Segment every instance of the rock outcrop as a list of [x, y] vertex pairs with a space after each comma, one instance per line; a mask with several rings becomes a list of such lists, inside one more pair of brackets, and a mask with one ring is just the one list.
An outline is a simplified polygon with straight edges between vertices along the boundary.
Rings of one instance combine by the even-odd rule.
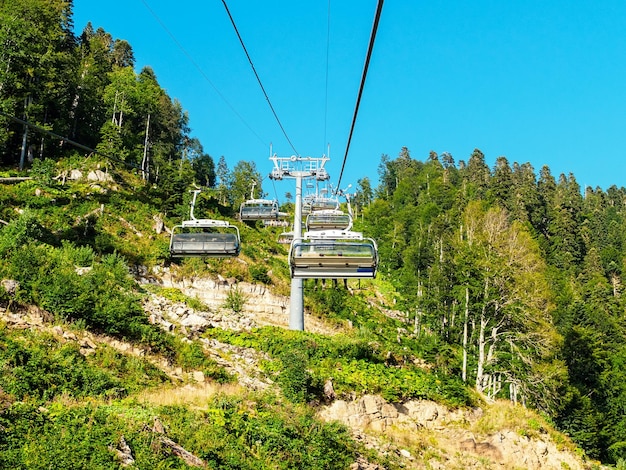
[[[558, 448], [546, 433], [531, 437], [523, 435], [510, 429], [503, 429], [490, 434], [482, 434], [474, 430], [474, 424], [484, 415], [481, 407], [470, 410], [451, 409], [429, 400], [413, 400], [398, 404], [387, 403], [381, 396], [367, 395], [353, 401], [338, 400], [318, 411], [319, 418], [329, 421], [339, 421], [351, 428], [357, 437], [371, 447], [394, 453], [403, 460], [406, 468], [428, 468], [437, 469], [460, 468], [479, 468], [526, 469], [531, 470], [568, 468], [572, 470], [587, 468], [582, 460], [569, 451]], [[420, 455], [399, 446], [391, 446], [382, 442], [392, 442], [395, 435], [407, 448], [411, 443], [420, 450]]]

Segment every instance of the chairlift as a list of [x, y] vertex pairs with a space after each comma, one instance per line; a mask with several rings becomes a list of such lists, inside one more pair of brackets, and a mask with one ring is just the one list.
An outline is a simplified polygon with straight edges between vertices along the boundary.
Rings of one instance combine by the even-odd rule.
[[325, 210], [329, 210], [338, 209], [339, 205], [338, 197], [333, 197], [321, 196], [318, 194], [312, 194], [304, 197], [303, 200], [302, 211], [303, 215], [307, 215], [315, 211]]
[[240, 249], [240, 238], [239, 229], [225, 220], [203, 219], [195, 219], [194, 214], [194, 209], [197, 196], [200, 190], [194, 190], [190, 211], [190, 220], [185, 220], [179, 225], [175, 226], [172, 230], [169, 249], [171, 258], [194, 257], [213, 257], [217, 258], [238, 256]]
[[376, 242], [370, 238], [363, 238], [362, 233], [343, 230], [329, 230], [327, 231], [308, 231], [300, 238], [294, 239], [291, 245], [289, 256], [289, 262], [292, 278], [309, 279], [322, 279], [375, 278], [378, 264], [378, 252]]
[[[308, 214], [306, 220], [306, 228], [308, 231], [319, 230], [340, 230], [351, 231], [353, 221], [350, 196], [346, 191], [338, 191], [334, 197], [319, 197], [313, 200], [311, 206], [311, 210]], [[346, 213], [339, 209], [339, 195], [343, 195], [346, 199], [347, 203], [348, 212]], [[334, 204], [333, 208], [325, 208], [330, 206]]]
[[264, 226], [273, 227], [287, 227], [290, 225], [289, 221], [288, 221], [284, 219], [267, 219], [262, 221]]
[[279, 212], [278, 204], [276, 200], [256, 199], [251, 199], [242, 203], [240, 207], [240, 219], [243, 221], [247, 221], [266, 220], [277, 219], [285, 214]]
[[240, 206], [239, 218], [243, 221], [252, 221], [277, 219], [286, 216], [287, 214], [279, 211], [278, 203], [276, 200], [260, 199], [254, 199], [254, 189], [256, 182], [252, 183], [251, 199], [243, 202]]
[[294, 236], [294, 232], [293, 231], [283, 232], [279, 234], [277, 242], [280, 244], [286, 245], [290, 245], [292, 243]]
[[[291, 224], [290, 229], [284, 231], [278, 235], [277, 243], [285, 245], [290, 245], [295, 237], [295, 232], [293, 224]], [[302, 224], [301, 229], [301, 233], [306, 232], [306, 228], [304, 224]]]
[[352, 226], [352, 217], [340, 210], [334, 209], [328, 209], [326, 210], [319, 210], [311, 212], [307, 215], [306, 222], [306, 228], [308, 231], [319, 230], [350, 230]]

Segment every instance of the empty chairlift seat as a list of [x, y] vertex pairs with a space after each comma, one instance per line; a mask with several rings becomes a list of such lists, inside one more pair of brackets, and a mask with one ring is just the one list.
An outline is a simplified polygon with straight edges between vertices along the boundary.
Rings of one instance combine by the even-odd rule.
[[284, 245], [291, 244], [293, 240], [294, 236], [294, 232], [292, 231], [288, 231], [290, 232], [283, 232], [279, 234], [277, 242]]
[[319, 210], [310, 213], [307, 215], [306, 224], [307, 231], [320, 230], [349, 230], [352, 226], [352, 218], [350, 215], [338, 210]]
[[378, 261], [377, 245], [373, 239], [363, 238], [360, 233], [344, 231], [328, 231], [321, 234], [310, 232], [305, 233], [304, 237], [293, 241], [290, 249], [289, 260], [292, 278], [314, 279], [375, 278]]
[[243, 202], [240, 206], [240, 220], [245, 221], [252, 221], [261, 220], [276, 219], [286, 214], [279, 212], [278, 204], [275, 200], [253, 199]]
[[225, 221], [206, 219], [194, 219], [196, 220], [184, 221], [180, 226], [175, 226], [172, 232], [170, 243], [170, 256], [174, 258], [189, 257], [233, 257], [238, 256], [240, 249], [240, 238], [238, 228]]
[[237, 227], [224, 220], [204, 219], [195, 219], [194, 210], [197, 197], [201, 190], [194, 190], [190, 206], [190, 219], [186, 220], [172, 229], [169, 249], [171, 258], [194, 257], [233, 257], [238, 256], [240, 249], [240, 235]]
[[328, 210], [333, 210], [339, 208], [339, 202], [337, 197], [329, 198], [331, 197], [321, 197], [317, 195], [308, 195], [303, 198], [303, 202], [302, 211], [303, 215], [307, 215], [315, 211]]

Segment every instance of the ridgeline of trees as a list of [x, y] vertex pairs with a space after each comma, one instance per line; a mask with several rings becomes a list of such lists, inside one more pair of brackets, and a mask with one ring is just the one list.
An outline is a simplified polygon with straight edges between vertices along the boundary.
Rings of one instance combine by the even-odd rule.
[[403, 297], [401, 305], [413, 334], [437, 338], [441, 343], [439, 361], [446, 362], [450, 370], [488, 397], [506, 398], [541, 410], [596, 458], [617, 460], [625, 457], [626, 435], [626, 321], [626, 299], [623, 286], [626, 251], [626, 189], [613, 186], [607, 190], [586, 188], [583, 194], [573, 175], [553, 177], [545, 165], [537, 176], [529, 163], [510, 165], [505, 157], [499, 157], [491, 170], [480, 150], [474, 150], [467, 163], [459, 161], [457, 165], [451, 155], [431, 153], [425, 162], [414, 160], [404, 147], [395, 161], [384, 155], [379, 166], [380, 185], [373, 191], [367, 178], [361, 181], [357, 199], [364, 231], [378, 240], [383, 275], [392, 281]]
[[[613, 186], [607, 190], [586, 188], [583, 194], [573, 175], [552, 176], [547, 166], [537, 173], [529, 163], [512, 165], [502, 156], [491, 170], [478, 149], [467, 160], [456, 163], [450, 154], [431, 154], [424, 163], [412, 158], [405, 147], [395, 160], [383, 155], [379, 169], [380, 185], [374, 189], [367, 178], [361, 179], [355, 202], [362, 230], [379, 241], [382, 277], [391, 280], [402, 297], [398, 306], [405, 314], [405, 340], [436, 341], [436, 371], [458, 377], [488, 397], [506, 398], [543, 411], [560, 429], [572, 436], [594, 458], [617, 461], [626, 457], [626, 302], [623, 285], [626, 250], [626, 189]], [[162, 211], [187, 210], [182, 198], [192, 183], [213, 187], [220, 204], [233, 207], [248, 196], [253, 180], [260, 189], [261, 178], [253, 163], [239, 162], [231, 173], [223, 156], [216, 164], [190, 132], [189, 119], [181, 104], [167, 95], [149, 66], [137, 73], [131, 45], [89, 24], [78, 37], [73, 31], [71, 0], [15, 0], [0, 3], [0, 163], [6, 167], [24, 167], [32, 161], [84, 157], [68, 144], [10, 119], [16, 117], [114, 158], [108, 163], [136, 168], [150, 184], [145, 186], [160, 203]]]

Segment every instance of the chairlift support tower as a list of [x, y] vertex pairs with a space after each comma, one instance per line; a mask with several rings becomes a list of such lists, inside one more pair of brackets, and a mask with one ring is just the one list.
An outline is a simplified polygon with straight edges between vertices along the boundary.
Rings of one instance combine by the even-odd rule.
[[[330, 176], [324, 167], [325, 163], [330, 159], [326, 156], [318, 157], [303, 157], [294, 155], [290, 157], [280, 157], [273, 155], [269, 158], [274, 162], [274, 167], [269, 177], [274, 180], [280, 180], [288, 178], [296, 180], [295, 208], [293, 229], [294, 233], [294, 239], [302, 238], [302, 181], [305, 179], [315, 179], [318, 181], [324, 181], [329, 180]], [[304, 306], [303, 279], [299, 278], [291, 278], [291, 285], [290, 308], [290, 329], [304, 331]]]

